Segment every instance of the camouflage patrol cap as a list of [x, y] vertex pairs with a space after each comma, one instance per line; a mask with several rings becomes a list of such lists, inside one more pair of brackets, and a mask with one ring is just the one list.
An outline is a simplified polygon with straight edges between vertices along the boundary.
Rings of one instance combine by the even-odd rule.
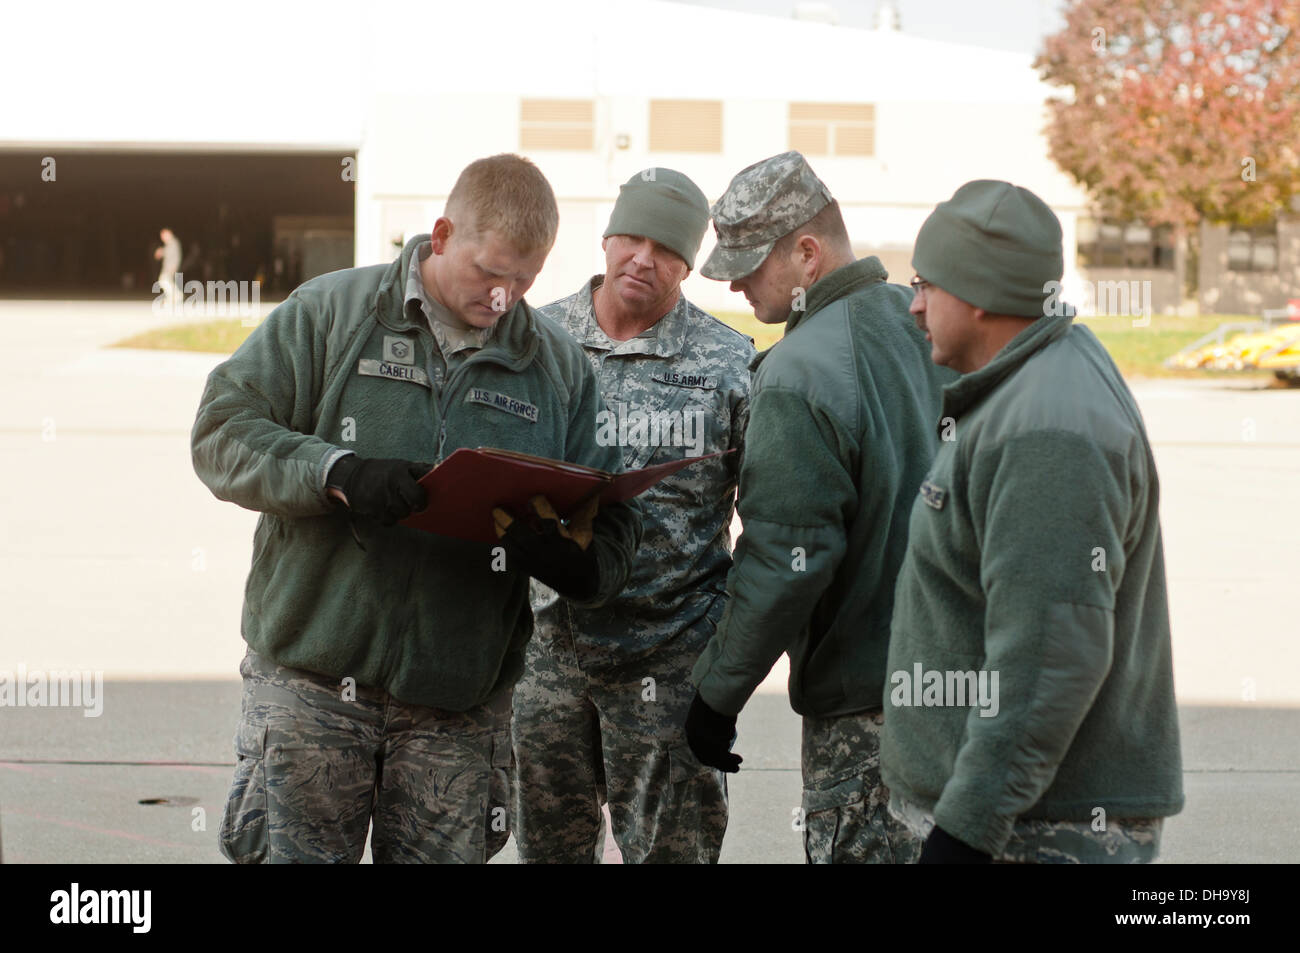
[[811, 219], [833, 200], [830, 191], [814, 173], [800, 153], [789, 151], [751, 165], [735, 176], [722, 196], [711, 208], [718, 243], [701, 269], [701, 274], [714, 280], [730, 281], [748, 276], [761, 265], [777, 241]]

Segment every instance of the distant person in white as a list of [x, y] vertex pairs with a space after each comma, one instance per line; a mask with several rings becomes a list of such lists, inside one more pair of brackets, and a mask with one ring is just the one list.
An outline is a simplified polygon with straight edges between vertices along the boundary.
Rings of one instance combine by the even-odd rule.
[[155, 250], [154, 257], [161, 260], [162, 264], [157, 283], [164, 296], [166, 310], [172, 310], [175, 305], [178, 291], [176, 277], [182, 258], [181, 244], [172, 231], [167, 228], [162, 228], [159, 235], [164, 245]]

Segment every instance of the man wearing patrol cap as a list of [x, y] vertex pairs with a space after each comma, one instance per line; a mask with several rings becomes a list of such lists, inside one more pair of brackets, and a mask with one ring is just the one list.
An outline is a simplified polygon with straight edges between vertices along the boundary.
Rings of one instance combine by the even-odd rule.
[[855, 261], [838, 205], [799, 153], [790, 151], [743, 169], [712, 209], [718, 243], [701, 272], [743, 292], [761, 321], [787, 324], [783, 340], [756, 358], [739, 500], [743, 528], [728, 581], [728, 608], [692, 674], [698, 690], [684, 727], [699, 760], [733, 772], [742, 760], [730, 752], [738, 713], [783, 651], [791, 656], [790, 699], [803, 718], [804, 842], [808, 862], [899, 862], [915, 859], [920, 843], [886, 811], [887, 793], [879, 778], [878, 747], [894, 581], [906, 544], [906, 515], [936, 448], [940, 385], [951, 376], [932, 365], [924, 339], [907, 313], [908, 289], [890, 283], [877, 257]]
[[[1062, 231], [1054, 213], [1036, 194], [1002, 181], [979, 180], [965, 184], [926, 219], [915, 244], [916, 296], [910, 308], [932, 342], [932, 359], [964, 374], [943, 393], [943, 415], [955, 428], [955, 440], [942, 444], [912, 509], [907, 555], [899, 575], [888, 662], [894, 680], [880, 753], [892, 812], [927, 839], [921, 862], [1147, 862], [1157, 855], [1162, 820], [1184, 806], [1155, 463], [1138, 408], [1113, 362], [1095, 336], [1055, 302], [1063, 269]], [[982, 711], [952, 704], [917, 706], [912, 672], [972, 669], [998, 674], [996, 706]]]
[[[625, 862], [715, 862], [728, 819], [723, 773], [697, 761], [680, 730], [692, 697], [691, 669], [723, 610], [738, 462], [734, 454], [697, 463], [661, 481], [641, 496], [644, 533], [626, 589], [600, 610], [582, 609], [539, 584], [533, 590], [536, 630], [527, 652], [525, 674], [514, 690], [514, 832], [521, 861], [585, 863], [599, 858], [604, 844], [601, 799], [609, 804], [613, 833]], [[671, 169], [653, 168], [634, 175], [622, 187], [604, 235], [605, 273], [591, 278], [578, 293], [540, 309], [579, 341], [599, 376], [607, 408], [598, 424], [597, 442], [620, 445], [627, 469], [740, 448], [747, 414], [752, 341], [686, 301], [679, 288], [693, 266], [710, 214], [705, 196], [688, 177]]]

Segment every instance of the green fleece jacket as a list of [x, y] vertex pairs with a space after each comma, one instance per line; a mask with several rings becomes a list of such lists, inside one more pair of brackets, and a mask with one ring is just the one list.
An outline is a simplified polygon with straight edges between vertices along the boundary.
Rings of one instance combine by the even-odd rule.
[[[1014, 338], [989, 364], [945, 388], [943, 414], [954, 423], [912, 508], [908, 553], [898, 581], [889, 658], [890, 681], [881, 750], [883, 778], [892, 793], [932, 811], [940, 828], [991, 855], [1002, 850], [1018, 817], [1071, 821], [1125, 818], [1175, 815], [1184, 804], [1155, 465], [1139, 411], [1116, 366], [1091, 331], [1063, 316], [1040, 318]], [[982, 672], [997, 694], [978, 706], [962, 702], [950, 672]]]
[[792, 707], [802, 715], [831, 716], [881, 707], [894, 581], [906, 548], [907, 513], [938, 444], [934, 429], [942, 384], [954, 376], [929, 360], [929, 347], [910, 314], [911, 290], [890, 283], [878, 259], [870, 257], [833, 271], [808, 289], [805, 310], [791, 312], [784, 339], [755, 359], [745, 454], [740, 476], [738, 508], [744, 525], [727, 583], [729, 600], [720, 625], [692, 672], [702, 699], [719, 713], [736, 714], [784, 651], [791, 656], [789, 690]]
[[[400, 701], [460, 711], [476, 706], [517, 680], [532, 627], [528, 576], [515, 570], [493, 571], [493, 546], [437, 536], [413, 529], [362, 525], [364, 552], [353, 540], [346, 511], [325, 496], [325, 472], [344, 448], [364, 457], [438, 462], [460, 447], [488, 446], [552, 457], [613, 471], [622, 469], [620, 448], [596, 444], [597, 413], [603, 406], [594, 370], [576, 342], [521, 301], [501, 318], [487, 344], [438, 381], [433, 336], [419, 308], [405, 310], [404, 285], [411, 256], [428, 235], [413, 238], [393, 264], [341, 270], [309, 281], [294, 291], [208, 379], [192, 434], [194, 469], [217, 497], [260, 512], [242, 618], [243, 637], [254, 650], [278, 663], [387, 690]], [[625, 584], [642, 529], [636, 504], [603, 507], [593, 526], [601, 584], [593, 605], [614, 597]]]

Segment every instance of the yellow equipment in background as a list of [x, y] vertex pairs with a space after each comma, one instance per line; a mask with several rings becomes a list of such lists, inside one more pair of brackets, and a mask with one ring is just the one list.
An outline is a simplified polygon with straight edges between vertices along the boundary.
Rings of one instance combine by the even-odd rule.
[[[1245, 324], [1239, 322], [1225, 324], [1167, 359], [1165, 365], [1172, 368], [1222, 370], [1271, 370], [1279, 379], [1294, 382], [1300, 381], [1300, 308], [1293, 306], [1276, 312], [1266, 312], [1262, 321]], [[1286, 323], [1275, 324], [1280, 319]]]

